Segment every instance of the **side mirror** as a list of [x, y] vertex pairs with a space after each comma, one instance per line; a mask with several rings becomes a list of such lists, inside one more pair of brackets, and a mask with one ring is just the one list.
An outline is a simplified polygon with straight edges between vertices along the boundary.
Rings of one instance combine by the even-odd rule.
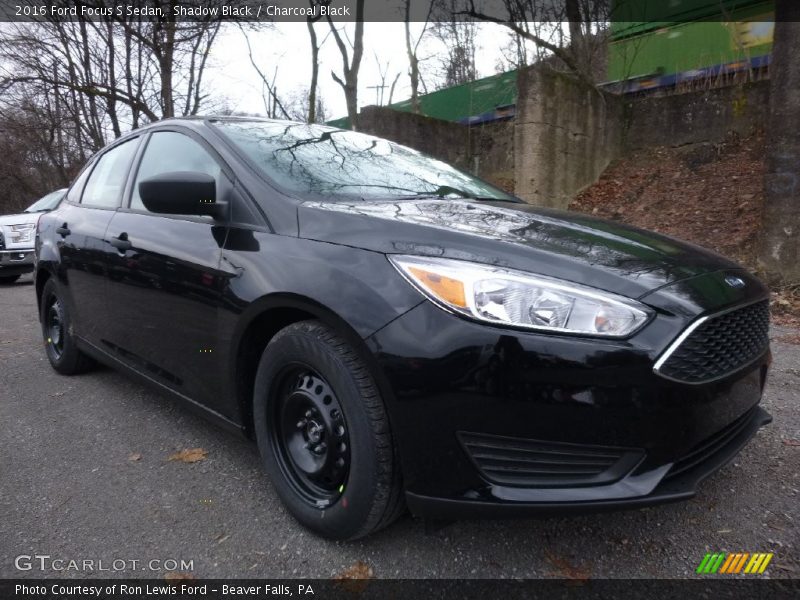
[[166, 214], [193, 215], [207, 215], [217, 218], [224, 218], [226, 214], [227, 202], [216, 202], [216, 184], [214, 178], [208, 174], [196, 172], [168, 172], [141, 181], [138, 186], [140, 197], [144, 205], [150, 212]]

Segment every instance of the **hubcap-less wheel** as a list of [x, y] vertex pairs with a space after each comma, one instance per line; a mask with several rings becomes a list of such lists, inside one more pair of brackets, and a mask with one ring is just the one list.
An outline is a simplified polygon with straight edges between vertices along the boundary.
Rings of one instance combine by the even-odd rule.
[[39, 317], [46, 355], [52, 367], [58, 372], [64, 375], [72, 375], [83, 372], [93, 365], [92, 360], [80, 350], [73, 332], [73, 324], [69, 310], [69, 306], [62, 301], [62, 296], [54, 279], [47, 278], [42, 288]]
[[274, 404], [274, 414], [267, 424], [281, 470], [298, 495], [313, 506], [324, 507], [337, 501], [343, 492], [350, 465], [350, 442], [347, 426], [341, 406], [332, 388], [319, 374], [303, 366], [298, 365], [288, 367], [280, 379]]
[[56, 358], [60, 358], [64, 350], [64, 319], [63, 308], [58, 298], [53, 298], [48, 308], [47, 312], [46, 329], [48, 336], [47, 341]]

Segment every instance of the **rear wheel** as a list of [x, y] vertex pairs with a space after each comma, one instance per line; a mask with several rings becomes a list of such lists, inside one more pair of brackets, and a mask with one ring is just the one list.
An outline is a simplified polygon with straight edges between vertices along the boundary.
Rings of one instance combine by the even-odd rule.
[[323, 536], [333, 539], [356, 539], [390, 524], [403, 510], [401, 482], [385, 407], [367, 367], [346, 341], [328, 327], [316, 321], [305, 321], [288, 327], [278, 333], [264, 351], [257, 371], [253, 408], [255, 433], [265, 467], [286, 507], [302, 524]]
[[70, 375], [84, 372], [93, 365], [93, 361], [79, 350], [73, 333], [70, 315], [58, 287], [53, 279], [49, 279], [44, 286], [42, 294], [40, 319], [42, 327], [44, 342], [47, 356], [53, 368], [61, 374]]
[[17, 281], [21, 276], [22, 275], [15, 275], [11, 276], [0, 276], [0, 285], [12, 284], [13, 283]]

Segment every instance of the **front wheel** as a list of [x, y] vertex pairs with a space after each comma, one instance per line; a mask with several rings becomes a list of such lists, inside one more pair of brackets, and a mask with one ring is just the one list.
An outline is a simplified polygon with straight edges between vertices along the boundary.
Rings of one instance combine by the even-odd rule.
[[391, 523], [403, 510], [401, 482], [388, 420], [380, 394], [366, 366], [347, 342], [331, 329], [317, 321], [303, 321], [289, 326], [276, 334], [263, 353], [257, 372], [253, 400], [254, 428], [263, 463], [282, 501], [296, 519], [319, 535], [333, 539], [354, 539], [362, 537]]

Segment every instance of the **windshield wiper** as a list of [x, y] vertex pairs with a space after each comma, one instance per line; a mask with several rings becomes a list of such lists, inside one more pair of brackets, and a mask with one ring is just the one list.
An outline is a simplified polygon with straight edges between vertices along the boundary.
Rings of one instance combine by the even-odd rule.
[[432, 191], [428, 192], [421, 192], [417, 194], [401, 197], [407, 199], [438, 198], [443, 199], [447, 196], [453, 195], [465, 199], [477, 201], [492, 201], [519, 202], [512, 197], [479, 196], [451, 186], [443, 185]]

